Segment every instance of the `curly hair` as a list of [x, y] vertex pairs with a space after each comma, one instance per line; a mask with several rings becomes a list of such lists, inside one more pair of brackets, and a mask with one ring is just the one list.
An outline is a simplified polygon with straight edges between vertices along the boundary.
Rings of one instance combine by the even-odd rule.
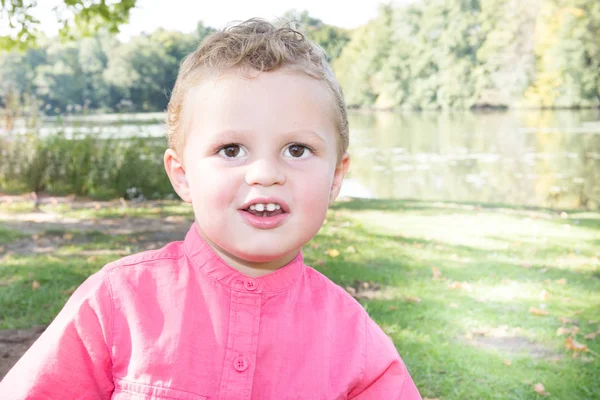
[[309, 40], [289, 22], [279, 27], [263, 19], [253, 18], [211, 34], [201, 42], [198, 48], [184, 59], [180, 66], [179, 73], [168, 104], [166, 121], [169, 146], [180, 154], [185, 142], [185, 135], [182, 131], [181, 122], [181, 112], [185, 95], [189, 89], [198, 84], [202, 77], [211, 72], [230, 69], [239, 69], [242, 73], [275, 71], [284, 67], [298, 71], [325, 83], [335, 98], [336, 126], [338, 133], [338, 161], [347, 150], [349, 143], [349, 132], [346, 106], [341, 88], [327, 61], [327, 55], [321, 47]]

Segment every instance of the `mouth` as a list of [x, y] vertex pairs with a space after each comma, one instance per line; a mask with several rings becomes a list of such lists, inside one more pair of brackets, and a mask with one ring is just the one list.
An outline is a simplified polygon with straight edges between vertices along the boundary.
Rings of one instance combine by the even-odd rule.
[[285, 212], [279, 203], [257, 203], [256, 204], [252, 204], [248, 207], [242, 210], [255, 216], [260, 217], [272, 217], [280, 214], [284, 214]]
[[281, 225], [287, 218], [290, 214], [290, 210], [288, 206], [283, 200], [274, 198], [257, 198], [246, 202], [239, 210], [242, 216], [247, 223], [256, 228], [263, 229], [271, 229]]

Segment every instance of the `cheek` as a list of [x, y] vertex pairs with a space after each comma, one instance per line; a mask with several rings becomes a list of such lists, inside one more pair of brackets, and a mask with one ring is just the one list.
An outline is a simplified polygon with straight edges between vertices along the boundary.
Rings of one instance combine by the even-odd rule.
[[235, 198], [235, 181], [232, 177], [224, 175], [223, 171], [217, 171], [209, 166], [200, 165], [193, 173], [189, 182], [192, 192], [192, 203], [198, 206], [202, 206], [201, 212], [210, 212], [215, 210], [219, 207], [228, 206]]
[[318, 215], [324, 215], [328, 207], [329, 195], [332, 182], [332, 173], [323, 173], [323, 169], [319, 167], [309, 179], [305, 178], [300, 180], [301, 184], [298, 195], [305, 211]]

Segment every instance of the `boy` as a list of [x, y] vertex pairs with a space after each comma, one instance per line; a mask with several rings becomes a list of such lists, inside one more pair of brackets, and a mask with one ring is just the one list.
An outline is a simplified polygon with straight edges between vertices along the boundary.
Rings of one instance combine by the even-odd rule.
[[301, 247], [318, 233], [329, 205], [335, 200], [349, 165], [347, 116], [341, 90], [320, 49], [291, 28], [277, 28], [265, 21], [253, 19], [210, 36], [184, 60], [169, 103], [167, 122], [170, 147], [164, 154], [166, 172], [179, 196], [194, 207], [195, 221], [183, 242], [173, 242], [161, 249], [130, 256], [110, 264], [83, 283], [51, 325], [0, 384], [0, 397], [10, 399], [286, 399], [421, 399], [392, 342], [351, 296], [303, 262]]

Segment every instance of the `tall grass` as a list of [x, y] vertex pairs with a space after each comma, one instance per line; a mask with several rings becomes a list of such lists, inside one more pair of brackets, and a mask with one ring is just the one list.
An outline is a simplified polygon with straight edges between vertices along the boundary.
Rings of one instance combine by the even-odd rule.
[[89, 134], [77, 134], [72, 138], [60, 133], [41, 137], [36, 131], [25, 134], [11, 134], [0, 137], [0, 190], [4, 192], [18, 192], [31, 191], [58, 195], [71, 194], [96, 198], [134, 197], [155, 198], [169, 197], [173, 192], [163, 168], [162, 156], [166, 145], [165, 139], [156, 137], [104, 138]]

